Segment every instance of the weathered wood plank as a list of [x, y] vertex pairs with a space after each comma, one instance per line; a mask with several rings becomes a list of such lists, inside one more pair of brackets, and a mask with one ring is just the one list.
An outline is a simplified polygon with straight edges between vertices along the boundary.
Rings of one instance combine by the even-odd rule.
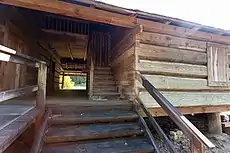
[[57, 143], [64, 142], [88, 140], [96, 139], [109, 138], [122, 137], [127, 136], [140, 135], [144, 132], [140, 126], [136, 123], [116, 123], [112, 124], [99, 124], [81, 125], [76, 125], [65, 127], [51, 127], [46, 134], [45, 142], [48, 143]]
[[38, 90], [38, 86], [37, 85], [35, 86], [31, 86], [23, 88], [15, 89], [6, 91], [0, 92], [0, 102], [1, 102], [17, 97], [27, 94], [29, 94]]
[[184, 38], [176, 37], [168, 35], [154, 33], [146, 32], [142, 32], [138, 34], [137, 39], [139, 39], [141, 43], [145, 43], [149, 44], [162, 46], [176, 48], [192, 50], [196, 51], [205, 52], [206, 52], [206, 42], [198, 41]]
[[142, 60], [140, 60], [138, 64], [137, 62], [137, 70], [143, 73], [156, 74], [168, 75], [175, 76], [181, 76], [196, 77], [203, 78], [207, 77], [207, 66], [196, 65], [179, 63], [174, 63], [158, 61]]
[[185, 50], [181, 49], [177, 49], [173, 48], [165, 47], [158, 46], [145, 44], [140, 44], [138, 48], [137, 46], [136, 49], [137, 54], [143, 58], [148, 59], [160, 60], [174, 62], [179, 62], [191, 64], [206, 65], [207, 61], [207, 54], [205, 53], [198, 52]]
[[[230, 105], [201, 105], [199, 106], [189, 106], [177, 107], [182, 114], [193, 114], [206, 113], [223, 112], [230, 111]], [[152, 115], [155, 116], [167, 116], [167, 115], [164, 110], [160, 107], [154, 107], [152, 108], [148, 108]]]
[[[209, 87], [208, 84], [207, 79], [195, 78], [189, 78], [175, 77], [159, 75], [143, 75], [159, 90], [171, 90], [190, 91], [210, 90], [222, 91], [226, 90], [230, 91], [230, 87]], [[137, 86], [142, 89], [142, 85], [139, 85], [141, 84], [137, 82]]]
[[147, 139], [142, 137], [137, 137], [139, 138], [123, 138], [114, 140], [110, 139], [112, 140], [101, 141], [103, 140], [97, 141], [88, 141], [80, 143], [67, 144], [57, 145], [52, 145], [45, 147], [42, 153], [53, 153], [51, 152], [60, 153], [67, 152], [82, 153], [82, 151], [83, 149], [85, 153], [96, 153], [94, 152], [100, 153], [123, 152], [150, 153], [154, 150], [153, 146], [149, 143]]
[[94, 8], [77, 5], [60, 1], [52, 0], [48, 1], [42, 0], [38, 3], [34, 0], [26, 0], [22, 1], [18, 0], [1, 0], [0, 3], [21, 7], [43, 11], [61, 15], [87, 20], [92, 20], [92, 21], [104, 23], [111, 24], [124, 27], [135, 27], [136, 25], [137, 24], [133, 23], [135, 17], [112, 13], [107, 11], [99, 10]]
[[[197, 106], [208, 105], [212, 106], [219, 105], [229, 105], [230, 93], [228, 92], [176, 92], [162, 91], [161, 93], [176, 107]], [[147, 107], [152, 108], [156, 107], [160, 107], [154, 99], [146, 92], [140, 92], [139, 95], [140, 99], [145, 103]]]
[[208, 45], [207, 55], [208, 59], [208, 85], [211, 86], [229, 86], [229, 81], [228, 70], [229, 66], [228, 61], [228, 46], [222, 46], [210, 43]]

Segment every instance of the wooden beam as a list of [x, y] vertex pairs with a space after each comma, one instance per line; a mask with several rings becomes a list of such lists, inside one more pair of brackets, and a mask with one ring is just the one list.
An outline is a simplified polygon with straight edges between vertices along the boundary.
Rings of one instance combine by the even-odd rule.
[[198, 78], [206, 78], [208, 74], [207, 67], [208, 66], [190, 64], [176, 63], [167, 62], [161, 61], [141, 60], [137, 63], [136, 62], [137, 68], [135, 69], [139, 71], [143, 74], [157, 74], [175, 76], [180, 76]]
[[[212, 87], [208, 86], [208, 82], [207, 79], [195, 78], [174, 77], [170, 76], [158, 75], [151, 75], [147, 74], [149, 75], [143, 75], [158, 89], [164, 91], [230, 91], [230, 86], [228, 87]], [[138, 82], [137, 84], [137, 87], [142, 88], [142, 84], [141, 86]]]
[[188, 50], [172, 48], [159, 46], [143, 44], [140, 44], [139, 47], [136, 47], [136, 52], [139, 56], [142, 59], [159, 60], [173, 62], [178, 62], [190, 64], [202, 65], [206, 65], [207, 63], [207, 54], [202, 52], [188, 51]]
[[70, 44], [67, 44], [67, 49], [69, 53], [70, 58], [73, 60], [74, 59], [73, 56], [70, 46]]
[[230, 40], [228, 36], [221, 36], [216, 34], [208, 33], [200, 31], [194, 31], [194, 29], [187, 28], [170, 25], [167, 25], [163, 23], [154, 22], [146, 20], [141, 19], [137, 19], [137, 21], [138, 23], [143, 25], [143, 31], [147, 32], [151, 32], [156, 33], [165, 34], [179, 37], [192, 39], [197, 40], [203, 40], [211, 42], [217, 42], [226, 44], [230, 44]]
[[142, 32], [137, 35], [137, 39], [140, 40], [141, 43], [144, 43], [149, 44], [162, 46], [175, 48], [191, 50], [202, 52], [206, 52], [206, 42], [202, 41], [193, 40], [184, 38], [176, 37], [168, 35], [154, 33], [146, 32]]
[[32, 93], [38, 90], [38, 86], [37, 85], [35, 86], [30, 86], [22, 88], [10, 90], [6, 91], [0, 92], [0, 102], [1, 102], [11, 99], [24, 95]]
[[36, 102], [36, 107], [40, 110], [40, 114], [43, 114], [45, 110], [46, 94], [46, 89], [47, 73], [47, 67], [44, 63], [40, 63], [40, 66], [38, 70], [38, 88]]
[[[229, 105], [230, 93], [228, 92], [187, 92], [165, 91], [161, 91], [162, 94], [176, 107], [194, 107], [206, 105], [214, 106], [221, 105]], [[148, 108], [153, 108], [160, 107], [157, 103], [147, 92], [143, 91], [144, 92], [139, 92], [139, 98], [145, 103]]]
[[135, 26], [134, 19], [134, 17], [127, 16], [125, 15], [117, 14], [106, 11], [101, 10], [82, 6], [64, 2], [55, 0], [48, 0], [50, 1], [43, 0], [39, 0], [39, 2], [36, 0], [0, 0], [0, 3], [5, 4], [21, 7], [52, 13], [71, 17], [87, 20], [91, 20], [91, 21], [114, 25], [119, 26], [131, 28]]

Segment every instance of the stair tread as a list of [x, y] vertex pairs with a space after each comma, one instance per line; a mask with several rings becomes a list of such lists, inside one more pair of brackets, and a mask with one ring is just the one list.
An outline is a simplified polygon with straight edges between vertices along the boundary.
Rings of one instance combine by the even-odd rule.
[[96, 96], [102, 96], [106, 95], [104, 96], [109, 95], [120, 95], [120, 93], [116, 92], [100, 92], [96, 93], [98, 92], [93, 92], [93, 95]]
[[94, 124], [81, 125], [54, 127], [49, 128], [47, 133], [46, 134], [46, 142], [51, 143], [55, 143], [67, 141], [74, 141], [87, 140], [98, 139], [107, 138], [122, 137], [127, 136], [138, 135], [143, 134], [144, 131], [143, 131], [138, 123], [134, 122], [135, 123], [120, 123]]
[[131, 153], [129, 152], [136, 153], [152, 153], [154, 150], [153, 146], [149, 143], [147, 139], [142, 137], [137, 137], [139, 138], [122, 138], [116, 139], [98, 140], [92, 140], [87, 142], [73, 143], [62, 144], [54, 145], [48, 145], [44, 147], [42, 153], [83, 153], [81, 152], [88, 153]]
[[105, 122], [124, 120], [134, 120], [138, 118], [138, 116], [135, 112], [122, 110], [110, 110], [110, 111], [92, 112], [94, 113], [88, 112], [84, 113], [80, 113], [64, 115], [53, 115], [50, 121], [52, 123], [63, 123], [67, 122], [72, 123], [88, 123], [101, 122]]

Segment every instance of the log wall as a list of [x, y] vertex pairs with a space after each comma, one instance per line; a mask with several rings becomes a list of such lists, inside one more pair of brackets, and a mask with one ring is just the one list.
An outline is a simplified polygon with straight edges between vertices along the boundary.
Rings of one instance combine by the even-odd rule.
[[[230, 93], [230, 86], [209, 86], [208, 81], [209, 70], [208, 69], [208, 58], [207, 54], [208, 46], [208, 41], [175, 36], [162, 32], [146, 30], [145, 26], [143, 26], [139, 34], [137, 35], [136, 40], [135, 55], [137, 59], [135, 69], [143, 74], [155, 87], [161, 91], [166, 98], [176, 107], [186, 107], [209, 106], [229, 105]], [[148, 107], [158, 111], [160, 106], [157, 103], [145, 90], [140, 83], [136, 79], [135, 84], [137, 90], [137, 94]], [[227, 72], [230, 74], [230, 64]], [[157, 112], [153, 112], [156, 116]]]
[[[48, 54], [48, 52], [40, 47], [37, 43], [39, 38], [35, 36], [37, 32], [31, 27], [35, 26], [30, 22], [29, 18], [25, 18], [18, 9], [7, 7], [3, 7], [5, 8], [0, 8], [0, 12], [5, 12], [0, 14], [0, 44], [4, 45], [17, 51], [22, 53], [42, 60], [47, 62], [48, 68], [48, 76], [53, 76], [53, 72], [51, 68], [52, 60], [52, 55]], [[0, 62], [0, 91], [24, 87], [28, 85], [35, 85], [37, 82], [37, 69], [28, 67], [23, 65], [16, 64], [7, 62]], [[53, 82], [51, 78], [47, 82], [49, 86], [53, 86]], [[8, 14], [6, 17], [4, 14]], [[4, 15], [5, 17], [1, 17]]]
[[139, 29], [135, 29], [133, 30], [127, 31], [114, 48], [115, 48], [112, 52], [112, 68], [115, 80], [121, 94], [121, 96], [124, 96], [130, 100], [133, 100], [135, 97], [135, 61], [136, 57], [135, 56], [136, 38], [136, 34], [138, 30]]

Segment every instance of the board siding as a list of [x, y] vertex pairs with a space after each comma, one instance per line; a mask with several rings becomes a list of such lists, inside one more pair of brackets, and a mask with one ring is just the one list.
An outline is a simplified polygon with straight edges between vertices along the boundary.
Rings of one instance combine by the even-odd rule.
[[[161, 93], [176, 107], [188, 106], [193, 106], [212, 105], [229, 105], [230, 93], [228, 92], [171, 92], [163, 91]], [[141, 92], [140, 91], [139, 96], [141, 99], [149, 108], [160, 107], [156, 101], [146, 92]]]

